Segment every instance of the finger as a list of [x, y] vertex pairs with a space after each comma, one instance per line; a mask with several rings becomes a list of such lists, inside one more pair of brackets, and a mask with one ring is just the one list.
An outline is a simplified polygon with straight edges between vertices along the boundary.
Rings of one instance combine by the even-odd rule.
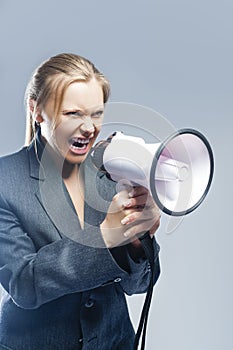
[[112, 201], [116, 203], [115, 204], [120, 208], [124, 208], [125, 207], [125, 203], [129, 200], [128, 191], [124, 190], [118, 193], [114, 196]]
[[141, 213], [143, 211], [144, 207], [143, 208], [139, 207], [134, 207], [132, 208], [125, 208], [121, 211], [124, 213], [124, 217], [126, 217], [132, 214], [137, 212]]
[[131, 198], [139, 196], [144, 194], [148, 194], [148, 190], [145, 187], [141, 186], [137, 186], [133, 188], [129, 193], [129, 197]]
[[142, 218], [142, 213], [141, 209], [140, 211], [135, 211], [134, 209], [134, 211], [127, 215], [121, 220], [121, 224], [126, 225], [128, 225], [140, 220], [145, 220], [145, 218]]
[[140, 235], [144, 234], [144, 233], [149, 231], [151, 238], [152, 238], [155, 232], [156, 232], [160, 225], [160, 218], [155, 221], [154, 219], [142, 221], [138, 223], [138, 221], [135, 225], [133, 224], [128, 226], [129, 228], [124, 232], [124, 236], [127, 237], [132, 238], [136, 236], [137, 238]]
[[128, 199], [127, 200], [124, 204], [125, 207], [128, 208], [136, 207], [138, 206], [142, 206], [146, 205], [148, 196], [147, 194], [141, 194], [143, 195], [139, 195], [139, 196]]
[[143, 191], [144, 191], [142, 186], [142, 192], [138, 191], [139, 192], [135, 193], [135, 197], [130, 197], [130, 193], [129, 196], [130, 198], [125, 201], [124, 205], [126, 208], [141, 207], [145, 206], [145, 207], [149, 208], [154, 206], [158, 206], [155, 203], [154, 199], [152, 197], [148, 192], [144, 193]]
[[134, 223], [138, 224], [138, 223], [147, 221], [151, 221], [151, 225], [150, 227], [158, 220], [159, 214], [159, 213], [148, 210], [137, 210], [139, 211], [134, 211], [123, 218], [122, 217], [121, 224], [124, 225], [129, 225]]

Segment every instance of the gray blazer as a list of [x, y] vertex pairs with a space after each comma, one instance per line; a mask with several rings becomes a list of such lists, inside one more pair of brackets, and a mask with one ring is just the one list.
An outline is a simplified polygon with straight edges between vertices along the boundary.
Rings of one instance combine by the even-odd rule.
[[[129, 255], [127, 245], [109, 250], [104, 246], [99, 227], [106, 214], [107, 206], [115, 192], [115, 185], [102, 174], [96, 171], [88, 159], [85, 163], [85, 183], [87, 195], [85, 199], [85, 227], [81, 229], [79, 221], [63, 183], [40, 139], [37, 134], [37, 155], [33, 143], [28, 147], [24, 147], [18, 152], [0, 159], [0, 281], [2, 288], [2, 298], [0, 306], [0, 348], [4, 349], [25, 350], [72, 350], [76, 349], [91, 350], [130, 350], [133, 344], [134, 332], [129, 316], [124, 294], [144, 293], [147, 289], [150, 276], [150, 269], [145, 258], [135, 262]], [[154, 239], [155, 253], [156, 281], [159, 275], [158, 246]]]

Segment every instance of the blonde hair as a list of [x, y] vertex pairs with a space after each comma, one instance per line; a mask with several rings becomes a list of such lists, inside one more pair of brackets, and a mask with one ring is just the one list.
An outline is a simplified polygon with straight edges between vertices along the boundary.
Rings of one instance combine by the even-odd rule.
[[[26, 128], [25, 145], [29, 145], [35, 136], [37, 125], [34, 118], [34, 114], [38, 107], [43, 108], [49, 99], [53, 94], [55, 110], [55, 121], [60, 109], [65, 90], [71, 83], [79, 81], [89, 82], [93, 77], [100, 83], [103, 91], [103, 102], [106, 103], [110, 94], [110, 86], [109, 82], [103, 74], [87, 59], [81, 56], [69, 53], [63, 53], [52, 57], [45, 61], [36, 69], [31, 78], [26, 89], [25, 97], [26, 113], [27, 120], [26, 123]], [[30, 100], [34, 100], [34, 112], [31, 111], [30, 106]]]

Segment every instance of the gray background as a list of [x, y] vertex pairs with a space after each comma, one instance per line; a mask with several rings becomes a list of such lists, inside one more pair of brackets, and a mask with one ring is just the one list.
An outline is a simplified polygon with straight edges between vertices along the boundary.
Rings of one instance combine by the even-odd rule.
[[[157, 236], [161, 249], [162, 274], [155, 290], [150, 317], [147, 345], [148, 350], [158, 349], [163, 350], [231, 350], [233, 346], [232, 324], [233, 320], [233, 268], [232, 251], [233, 247], [232, 228], [232, 145], [232, 73], [233, 51], [232, 41], [233, 25], [233, 4], [231, 0], [122, 0], [114, 1], [108, 0], [88, 1], [68, 0], [61, 2], [54, 0], [27, 1], [0, 0], [0, 32], [1, 48], [0, 63], [1, 155], [17, 150], [23, 144], [25, 123], [23, 101], [24, 89], [33, 69], [43, 60], [52, 55], [65, 51], [78, 53], [89, 58], [109, 77], [112, 87], [112, 101], [130, 102], [147, 106], [159, 112], [178, 128], [193, 127], [203, 132], [212, 144], [215, 155], [216, 166], [213, 186], [205, 202], [194, 212], [185, 218], [173, 234], [166, 234], [165, 229], [167, 217], [163, 216], [162, 224]], [[128, 299], [133, 321], [136, 325], [144, 296], [133, 296]]]

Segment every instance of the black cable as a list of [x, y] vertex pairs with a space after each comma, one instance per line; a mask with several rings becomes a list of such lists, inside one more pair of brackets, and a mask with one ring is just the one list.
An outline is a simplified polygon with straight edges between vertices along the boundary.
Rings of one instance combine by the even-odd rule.
[[139, 343], [142, 333], [141, 350], [145, 350], [145, 344], [146, 336], [147, 324], [152, 297], [153, 293], [154, 281], [155, 272], [154, 263], [154, 252], [153, 241], [150, 236], [149, 232], [147, 232], [144, 236], [140, 238], [140, 240], [151, 268], [151, 276], [149, 285], [144, 303], [137, 331], [135, 337], [133, 350], [137, 350], [138, 348]]

